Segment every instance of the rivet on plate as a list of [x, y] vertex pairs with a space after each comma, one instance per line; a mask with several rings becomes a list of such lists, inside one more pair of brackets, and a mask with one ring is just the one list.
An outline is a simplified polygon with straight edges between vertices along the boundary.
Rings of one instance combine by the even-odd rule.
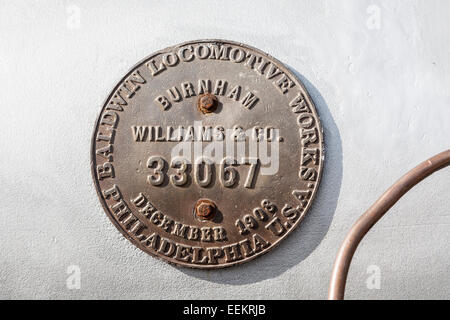
[[198, 218], [202, 220], [211, 220], [213, 217], [215, 213], [217, 208], [216, 204], [212, 201], [208, 199], [199, 199], [196, 204], [195, 207], [195, 213]]
[[203, 113], [210, 113], [214, 111], [217, 107], [218, 103], [218, 100], [216, 96], [210, 93], [206, 93], [201, 95], [200, 95], [197, 102], [197, 106], [199, 110]]

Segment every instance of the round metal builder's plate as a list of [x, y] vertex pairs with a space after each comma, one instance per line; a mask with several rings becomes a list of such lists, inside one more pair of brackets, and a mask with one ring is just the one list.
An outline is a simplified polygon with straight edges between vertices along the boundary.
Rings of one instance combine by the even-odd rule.
[[188, 42], [156, 52], [133, 67], [116, 86], [107, 99], [97, 120], [92, 140], [92, 172], [99, 197], [108, 216], [122, 234], [143, 251], [177, 265], [206, 269], [231, 266], [251, 260], [267, 252], [293, 231], [303, 219], [317, 191], [323, 166], [323, 135], [317, 112], [311, 99], [299, 79], [284, 65], [270, 56], [254, 48], [235, 42], [220, 40], [202, 40]]

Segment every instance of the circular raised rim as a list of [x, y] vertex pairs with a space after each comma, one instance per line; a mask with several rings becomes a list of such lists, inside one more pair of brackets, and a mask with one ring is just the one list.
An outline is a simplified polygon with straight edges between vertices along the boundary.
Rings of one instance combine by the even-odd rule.
[[[300, 223], [308, 213], [319, 189], [322, 176], [325, 158], [325, 147], [323, 127], [317, 109], [306, 88], [300, 79], [283, 63], [269, 54], [257, 48], [235, 41], [219, 39], [203, 39], [199, 40], [193, 40], [184, 42], [156, 51], [142, 59], [131, 67], [127, 73], [119, 80], [104, 101], [96, 119], [91, 140], [90, 160], [91, 168], [91, 174], [94, 181], [96, 191], [105, 212], [114, 225], [128, 241], [147, 254], [171, 265], [191, 268], [196, 269], [210, 270], [227, 268], [252, 261], [257, 258], [271, 251], [278, 246], [287, 237], [296, 230]], [[270, 59], [277, 64], [277, 67], [287, 74], [301, 89], [308, 103], [313, 107], [311, 111], [317, 118], [317, 123], [320, 145], [321, 143], [321, 155], [318, 170], [317, 183], [317, 187], [312, 190], [312, 193], [307, 205], [304, 209], [304, 213], [301, 218], [297, 220], [284, 236], [273, 243], [267, 248], [251, 256], [244, 259], [231, 262], [212, 265], [197, 265], [180, 261], [173, 261], [145, 249], [143, 245], [128, 234], [122, 227], [113, 217], [102, 195], [98, 180], [96, 176], [95, 168], [96, 162], [96, 151], [95, 147], [96, 141], [95, 137], [98, 130], [100, 118], [108, 102], [116, 91], [127, 77], [140, 66], [158, 55], [168, 52], [172, 49], [191, 44], [197, 44], [199, 43], [208, 43], [229, 44], [249, 49], [254, 51], [261, 55]]]

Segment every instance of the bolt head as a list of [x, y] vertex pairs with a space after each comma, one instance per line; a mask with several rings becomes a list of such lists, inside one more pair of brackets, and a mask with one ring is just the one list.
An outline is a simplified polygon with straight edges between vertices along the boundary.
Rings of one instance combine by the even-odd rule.
[[201, 199], [197, 201], [195, 208], [195, 213], [198, 218], [204, 220], [208, 220], [212, 219], [213, 216], [216, 211], [216, 207], [215, 203], [208, 199]]
[[210, 93], [206, 93], [201, 95], [200, 95], [198, 99], [197, 106], [200, 111], [204, 113], [210, 113], [214, 111], [217, 106], [218, 102], [218, 100], [216, 96]]

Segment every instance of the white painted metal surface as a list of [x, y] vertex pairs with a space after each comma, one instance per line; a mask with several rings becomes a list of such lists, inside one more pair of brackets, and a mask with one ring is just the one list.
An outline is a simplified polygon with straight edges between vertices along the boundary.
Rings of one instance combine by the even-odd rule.
[[[448, 24], [450, 4], [446, 1], [238, 1], [154, 2], [120, 1], [110, 2], [72, 1], [44, 5], [39, 2], [0, 1], [0, 81], [1, 87], [0, 192], [0, 298], [155, 298], [172, 299], [195, 298], [270, 298], [302, 299], [325, 298], [332, 265], [339, 245], [353, 222], [389, 186], [402, 174], [424, 159], [449, 147], [450, 125], [450, 31]], [[318, 196], [303, 225], [274, 251], [252, 262], [232, 269], [213, 271], [190, 270], [173, 267], [146, 255], [123, 238], [106, 217], [95, 194], [89, 166], [89, 146], [95, 118], [110, 89], [129, 68], [151, 52], [189, 39], [219, 38], [241, 41], [265, 51], [289, 65], [301, 78], [312, 95], [324, 125], [327, 161]], [[450, 256], [449, 169], [429, 178], [404, 197], [364, 240], [353, 261], [346, 292], [346, 298], [448, 298], [450, 290], [449, 270]]]

